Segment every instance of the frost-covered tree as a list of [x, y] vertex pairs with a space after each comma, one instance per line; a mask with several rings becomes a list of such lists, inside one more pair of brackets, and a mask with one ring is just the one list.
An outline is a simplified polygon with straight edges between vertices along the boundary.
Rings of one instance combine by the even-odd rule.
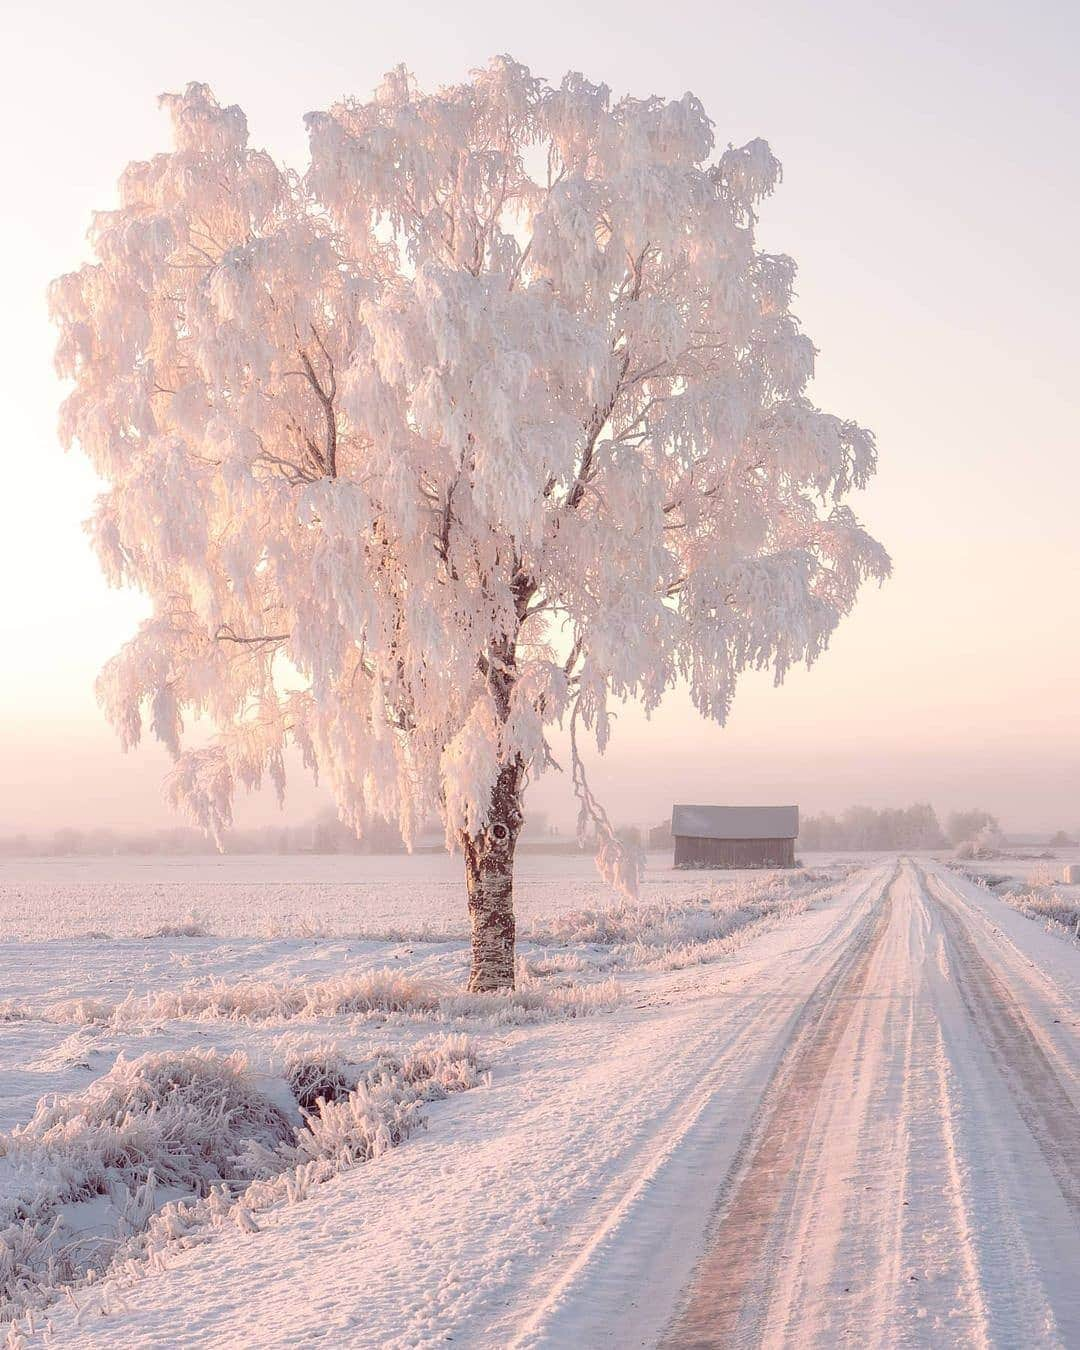
[[[781, 172], [763, 140], [714, 154], [713, 127], [697, 99], [621, 98], [573, 73], [554, 88], [505, 57], [463, 84], [427, 95], [399, 68], [369, 102], [347, 101], [307, 117], [312, 162], [300, 177], [249, 146], [245, 117], [197, 83], [163, 100], [173, 119], [175, 149], [123, 173], [119, 208], [93, 218], [94, 262], [52, 285], [60, 373], [75, 382], [62, 414], [62, 436], [79, 441], [108, 485], [90, 527], [108, 577], [150, 595], [154, 612], [100, 677], [99, 696], [127, 746], [138, 742], [145, 719], [177, 758], [168, 792], [213, 834], [228, 825], [235, 789], [284, 784], [287, 746], [328, 780], [343, 818], [359, 832], [374, 812], [398, 820], [406, 839], [432, 810], [445, 822], [447, 848], [463, 851], [473, 934], [472, 989], [507, 987], [514, 979], [513, 859], [526, 783], [552, 765], [552, 726], [569, 727], [572, 780], [605, 877], [632, 888], [636, 869], [588, 788], [580, 752], [583, 732], [605, 748], [612, 700], [637, 699], [650, 709], [680, 680], [703, 716], [724, 721], [741, 671], [815, 660], [864, 579], [885, 576], [889, 561], [842, 500], [875, 469], [872, 435], [806, 399], [815, 350], [789, 311], [794, 263], [755, 249], [755, 212]], [[216, 740], [183, 748], [192, 714], [216, 726]]]
[[973, 840], [984, 830], [997, 831], [999, 826], [998, 818], [983, 809], [977, 808], [969, 810], [952, 812], [947, 819], [947, 834], [950, 841], [956, 845]]
[[848, 808], [840, 820], [829, 814], [800, 817], [799, 847], [804, 850], [815, 851], [839, 849], [864, 850], [896, 850], [940, 848], [946, 841], [933, 807], [927, 803], [915, 803], [909, 807], [880, 809], [858, 806]]

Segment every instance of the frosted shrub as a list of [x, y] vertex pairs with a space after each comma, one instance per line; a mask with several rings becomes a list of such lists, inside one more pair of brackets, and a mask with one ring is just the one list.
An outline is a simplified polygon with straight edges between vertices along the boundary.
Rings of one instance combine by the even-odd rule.
[[350, 1093], [340, 1100], [326, 1102], [317, 1114], [308, 1118], [306, 1129], [298, 1133], [295, 1156], [300, 1163], [327, 1158], [338, 1171], [378, 1155], [402, 1141], [417, 1125], [422, 1104], [474, 1086], [480, 1081], [481, 1069], [467, 1038], [458, 1035], [415, 1050], [400, 1060], [389, 1057]]
[[119, 1059], [111, 1070], [79, 1095], [62, 1099], [44, 1098], [30, 1121], [0, 1140], [0, 1158], [16, 1169], [64, 1167], [61, 1199], [81, 1199], [107, 1192], [114, 1182], [140, 1183], [152, 1168], [159, 1184], [179, 1184], [200, 1194], [229, 1172], [238, 1147], [245, 1138], [256, 1138], [270, 1144], [289, 1138], [291, 1127], [283, 1112], [252, 1086], [245, 1057], [239, 1053], [223, 1056], [211, 1051], [190, 1050], [146, 1055], [134, 1060]]
[[178, 938], [205, 938], [214, 936], [201, 921], [192, 917], [177, 924], [164, 924], [151, 931], [140, 935], [147, 939]]
[[610, 1009], [620, 1001], [620, 991], [614, 979], [588, 984], [569, 984], [549, 988], [525, 977], [515, 989], [487, 995], [465, 994], [447, 997], [443, 1004], [443, 1014], [455, 1018], [482, 1018], [497, 1025], [521, 1025], [555, 1018], [575, 1018]]
[[1074, 892], [1072, 896], [1054, 884], [1052, 879], [1046, 882], [1036, 880], [1036, 869], [1033, 870], [1027, 887], [1015, 882], [1001, 897], [1009, 905], [1027, 917], [1044, 922], [1049, 930], [1065, 937], [1074, 938], [1080, 935], [1080, 900]]
[[[760, 876], [718, 886], [701, 895], [684, 901], [665, 900], [655, 904], [625, 903], [608, 910], [583, 909], [566, 913], [533, 930], [531, 938], [539, 944], [601, 948], [593, 957], [593, 967], [639, 965], [670, 969], [714, 959], [750, 939], [761, 927], [797, 914], [829, 895], [835, 879], [824, 873], [801, 872]], [[551, 968], [551, 956], [531, 965], [538, 975]], [[578, 955], [575, 964], [585, 965]]]
[[[350, 1060], [340, 1046], [328, 1044], [293, 1051], [286, 1060], [283, 1076], [303, 1113], [307, 1116], [322, 1114], [329, 1105], [341, 1101], [359, 1088], [371, 1089], [387, 1081], [398, 1080], [406, 1084], [425, 1084], [426, 1099], [445, 1094], [434, 1089], [439, 1084], [451, 1091], [466, 1065], [475, 1065], [475, 1056], [468, 1039], [462, 1035], [444, 1037], [433, 1043], [421, 1043], [404, 1056], [381, 1051], [361, 1062]], [[460, 1086], [473, 1086], [470, 1080]]]
[[1057, 885], [1051, 869], [1044, 863], [1037, 863], [1032, 868], [1026, 883], [1018, 878], [1005, 874], [977, 873], [955, 866], [951, 869], [972, 883], [993, 891], [1002, 901], [1026, 917], [1044, 923], [1048, 931], [1062, 937], [1074, 940], [1080, 935], [1080, 898], [1074, 898]]
[[101, 1000], [86, 998], [62, 1000], [49, 1006], [46, 1010], [46, 1016], [55, 1021], [72, 1023], [78, 1026], [86, 1026], [97, 1025], [109, 1022], [113, 1013], [113, 1006]]
[[130, 1246], [134, 1254], [153, 1256], [177, 1241], [189, 1240], [192, 1225], [233, 1221], [246, 1231], [257, 1231], [254, 1215], [277, 1204], [303, 1201], [312, 1188], [404, 1141], [417, 1128], [425, 1123], [421, 1106], [486, 1081], [487, 1073], [467, 1037], [452, 1036], [419, 1045], [402, 1057], [382, 1052], [364, 1066], [348, 1066], [360, 1075], [355, 1087], [335, 1101], [323, 1101], [315, 1112], [308, 1113], [293, 1142], [268, 1150], [253, 1142], [247, 1146], [247, 1165], [262, 1176], [247, 1186], [232, 1205], [223, 1204], [220, 1196], [213, 1193], [191, 1213], [179, 1215], [166, 1210], [150, 1222], [145, 1235]]
[[335, 1091], [351, 1077], [353, 1085], [332, 1101], [321, 1092], [299, 1126], [255, 1086], [243, 1057], [193, 1051], [122, 1060], [86, 1092], [62, 1100], [44, 1099], [29, 1124], [0, 1139], [0, 1321], [46, 1304], [64, 1287], [88, 1282], [115, 1262], [130, 1271], [133, 1259], [156, 1263], [167, 1248], [206, 1240], [210, 1226], [231, 1221], [246, 1231], [257, 1231], [254, 1214], [277, 1203], [302, 1201], [311, 1187], [398, 1144], [423, 1122], [422, 1105], [478, 1085], [486, 1073], [468, 1039], [451, 1036], [419, 1045], [403, 1056], [379, 1053], [364, 1065], [350, 1065], [336, 1050], [294, 1059], [285, 1066], [286, 1079], [307, 1095], [330, 1083]]
[[474, 1019], [494, 1024], [519, 1024], [551, 1017], [579, 1016], [611, 1005], [617, 997], [613, 987], [575, 986], [558, 989], [525, 988], [481, 994], [459, 994], [435, 983], [387, 967], [379, 971], [340, 975], [324, 980], [241, 981], [229, 982], [219, 979], [145, 996], [131, 995], [115, 1006], [88, 999], [53, 1004], [47, 1012], [52, 1019], [84, 1025], [140, 1025], [171, 1019], [260, 1021], [315, 1021], [333, 1017], [386, 1017], [434, 1022]]
[[244, 1056], [191, 1051], [148, 1055], [132, 1061], [122, 1059], [82, 1094], [62, 1099], [44, 1098], [29, 1123], [0, 1138], [0, 1310], [18, 1305], [27, 1289], [47, 1279], [64, 1283], [107, 1264], [118, 1236], [141, 1229], [157, 1207], [172, 1196], [202, 1197], [224, 1179], [244, 1180], [240, 1157], [249, 1142], [271, 1150], [291, 1139], [294, 1130], [283, 1113], [252, 1085]]
[[286, 1063], [284, 1077], [301, 1110], [308, 1114], [316, 1113], [322, 1109], [321, 1104], [333, 1102], [346, 1095], [356, 1087], [357, 1071], [334, 1051], [316, 1052], [291, 1057]]
[[1033, 889], [1053, 887], [1057, 880], [1054, 869], [1045, 861], [1037, 861], [1032, 865], [1027, 878], [1028, 886]]
[[230, 1019], [256, 1021], [323, 1018], [351, 1014], [432, 1011], [439, 1006], [440, 991], [432, 983], [387, 967], [379, 971], [340, 975], [324, 980], [246, 980], [231, 982], [219, 979], [143, 996], [130, 995], [115, 1007], [91, 1002], [54, 1005], [50, 1014], [68, 1020], [137, 1024], [172, 1019], [201, 1020]]

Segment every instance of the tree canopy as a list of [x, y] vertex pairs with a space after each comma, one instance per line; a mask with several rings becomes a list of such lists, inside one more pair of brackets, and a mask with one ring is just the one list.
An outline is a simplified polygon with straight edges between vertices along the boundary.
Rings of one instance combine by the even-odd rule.
[[[297, 175], [250, 145], [245, 115], [198, 83], [161, 101], [172, 119], [173, 149], [123, 172], [118, 208], [95, 215], [90, 236], [95, 260], [51, 286], [60, 373], [74, 382], [62, 411], [62, 436], [81, 445], [107, 484], [89, 528], [107, 576], [149, 594], [154, 612], [99, 678], [99, 697], [127, 746], [149, 728], [177, 757], [169, 793], [212, 833], [229, 823], [235, 792], [269, 780], [283, 793], [289, 745], [328, 780], [343, 817], [359, 831], [372, 813], [397, 819], [407, 839], [432, 811], [443, 819], [450, 848], [484, 833], [499, 782], [514, 793], [552, 764], [551, 727], [570, 723], [574, 780], [585, 818], [601, 830], [608, 876], [630, 886], [634, 876], [585, 780], [579, 732], [607, 744], [612, 700], [635, 698], [651, 709], [681, 680], [701, 715], [724, 721], [741, 672], [815, 660], [866, 579], [886, 576], [889, 560], [844, 501], [876, 468], [872, 434], [807, 399], [816, 351], [790, 310], [795, 264], [755, 247], [756, 212], [781, 175], [765, 141], [716, 150], [712, 125], [698, 99], [622, 98], [574, 73], [552, 86], [504, 56], [462, 84], [426, 94], [399, 68], [369, 101], [348, 100], [308, 116], [310, 165]], [[213, 743], [187, 743], [195, 714], [216, 728]]]

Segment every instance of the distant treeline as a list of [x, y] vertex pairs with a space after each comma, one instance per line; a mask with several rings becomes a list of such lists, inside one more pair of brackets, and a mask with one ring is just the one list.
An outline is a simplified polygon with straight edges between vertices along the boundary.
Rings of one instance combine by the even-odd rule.
[[[133, 830], [60, 828], [35, 834], [22, 833], [0, 839], [0, 854], [59, 856], [90, 855], [198, 855], [216, 851], [214, 845], [200, 829], [181, 826]], [[393, 853], [406, 851], [399, 831], [382, 820], [374, 820], [361, 840], [330, 811], [300, 824], [228, 829], [223, 839], [226, 854], [361, 853]]]
[[[981, 809], [950, 813], [943, 829], [932, 806], [920, 802], [904, 808], [851, 807], [840, 815], [802, 815], [798, 847], [802, 851], [887, 851], [942, 848], [978, 840], [999, 831], [998, 819]], [[176, 826], [144, 830], [80, 829], [65, 827], [43, 832], [0, 835], [0, 856], [155, 855], [200, 855], [215, 851], [212, 844], [199, 829]], [[403, 854], [406, 848], [396, 827], [381, 820], [372, 820], [360, 839], [329, 810], [302, 824], [230, 829], [224, 838], [224, 851], [229, 854]], [[576, 839], [560, 835], [540, 812], [530, 819], [518, 845], [522, 852], [576, 853], [580, 847]], [[646, 833], [634, 826], [621, 827], [617, 833], [626, 842], [664, 851], [673, 846], [669, 820]], [[442, 851], [444, 844], [442, 828], [430, 821], [414, 845], [414, 851]], [[1060, 830], [1045, 841], [1051, 846], [1076, 846], [1075, 837]]]
[[[79, 829], [68, 826], [33, 834], [23, 832], [0, 837], [0, 856], [203, 855], [217, 850], [202, 830], [181, 826], [127, 831], [104, 828]], [[370, 820], [361, 838], [339, 820], [333, 810], [327, 810], [305, 823], [228, 829], [223, 840], [225, 854], [390, 854], [407, 852], [398, 827], [378, 818]], [[522, 837], [523, 848], [566, 850], [577, 846], [558, 841], [542, 813], [536, 813]], [[414, 844], [416, 851], [444, 849], [443, 827], [429, 821]]]
[[804, 816], [800, 823], [799, 848], [808, 851], [849, 850], [862, 851], [886, 851], [942, 848], [974, 839], [986, 830], [998, 831], [998, 819], [983, 809], [974, 809], [950, 814], [943, 828], [933, 807], [927, 803], [916, 803], [904, 808], [877, 809], [863, 806], [852, 806], [838, 817], [826, 813], [815, 816]]
[[801, 817], [798, 848], [806, 851], [928, 849], [945, 847], [948, 841], [933, 807], [926, 803], [916, 803], [908, 807], [877, 809], [861, 806], [850, 807], [839, 817], [826, 814]]
[[[0, 838], [0, 854], [24, 856], [203, 855], [217, 851], [214, 844], [201, 830], [182, 826], [152, 829], [126, 830], [63, 827], [38, 833], [20, 833]], [[248, 829], [234, 828], [225, 832], [223, 851], [230, 854], [270, 854], [364, 852], [383, 853], [405, 851], [399, 833], [376, 827], [362, 842], [336, 820], [332, 822], [315, 821], [293, 826], [268, 826]]]

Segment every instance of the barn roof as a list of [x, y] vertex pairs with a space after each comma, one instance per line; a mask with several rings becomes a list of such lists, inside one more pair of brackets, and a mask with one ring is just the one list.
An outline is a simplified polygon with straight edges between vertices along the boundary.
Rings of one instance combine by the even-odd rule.
[[798, 806], [752, 806], [674, 805], [672, 816], [672, 835], [685, 837], [720, 839], [795, 839], [798, 835]]

